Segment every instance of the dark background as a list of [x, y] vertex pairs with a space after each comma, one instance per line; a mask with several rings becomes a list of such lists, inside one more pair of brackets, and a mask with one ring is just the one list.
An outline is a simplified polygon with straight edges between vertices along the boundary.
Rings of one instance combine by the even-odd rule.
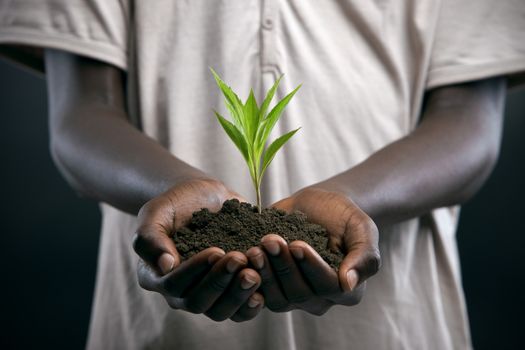
[[[100, 220], [97, 203], [80, 199], [67, 185], [53, 165], [48, 149], [46, 92], [44, 80], [0, 61], [0, 119], [3, 125], [0, 149], [2, 194], [0, 207], [2, 234], [0, 305], [1, 325], [0, 349], [50, 348], [83, 349], [86, 339], [96, 268]], [[523, 285], [525, 261], [521, 258], [525, 241], [524, 201], [525, 187], [522, 181], [525, 177], [525, 89], [509, 92], [506, 113], [505, 131], [499, 163], [490, 179], [476, 197], [463, 207], [458, 237], [464, 283], [474, 344], [477, 349], [516, 349], [524, 336], [525, 324], [521, 318], [525, 306]]]

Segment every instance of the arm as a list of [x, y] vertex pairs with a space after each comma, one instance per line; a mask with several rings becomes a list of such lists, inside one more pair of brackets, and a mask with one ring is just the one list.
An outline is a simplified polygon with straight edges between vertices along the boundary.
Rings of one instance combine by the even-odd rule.
[[505, 81], [502, 77], [488, 80], [436, 89], [428, 93], [420, 124], [411, 134], [389, 145], [376, 153], [359, 165], [321, 183], [317, 186], [340, 192], [351, 199], [369, 215], [381, 227], [424, 214], [435, 208], [449, 206], [463, 203], [475, 194], [490, 174], [497, 160], [503, 124], [503, 111], [505, 99]]
[[[263, 292], [268, 307], [278, 311], [300, 308], [315, 314], [321, 314], [334, 304], [353, 305], [360, 300], [366, 279], [377, 272], [380, 264], [378, 246], [378, 232], [374, 222], [383, 227], [424, 214], [435, 208], [463, 203], [478, 190], [490, 173], [497, 159], [502, 129], [505, 92], [505, 80], [500, 78], [441, 88], [428, 93], [420, 124], [412, 133], [377, 152], [360, 164], [327, 180], [308, 187], [273, 205], [288, 211], [299, 210], [305, 212], [311, 220], [327, 228], [331, 249], [339, 249], [346, 255], [336, 275], [305, 242], [295, 241], [288, 246], [280, 236], [270, 235], [263, 238], [262, 249], [255, 247], [248, 252], [248, 256], [263, 278]], [[277, 255], [275, 246], [279, 247]]]
[[48, 50], [46, 54], [46, 68], [50, 107], [50, 127], [52, 155], [58, 167], [72, 187], [84, 196], [108, 203], [131, 214], [137, 214], [144, 203], [166, 191], [175, 184], [196, 178], [213, 180], [197, 169], [179, 160], [156, 142], [139, 131], [129, 123], [125, 107], [124, 86], [125, 73], [109, 65], [89, 59], [60, 52]]
[[[62, 173], [73, 187], [84, 195], [110, 204], [131, 214], [139, 212], [138, 227], [134, 241], [134, 248], [142, 259], [138, 268], [139, 283], [146, 289], [161, 293], [171, 307], [197, 313], [205, 313], [208, 317], [218, 320], [228, 318], [240, 321], [254, 317], [262, 306], [262, 296], [255, 292], [260, 282], [260, 276], [251, 269], [246, 268], [247, 262], [245, 255], [239, 252], [225, 253], [217, 248], [210, 248], [181, 264], [174, 244], [170, 237], [171, 233], [189, 219], [193, 211], [205, 207], [215, 210], [219, 209], [225, 199], [240, 197], [217, 180], [176, 158], [160, 145], [137, 130], [128, 122], [124, 97], [124, 73], [109, 65], [63, 52], [46, 50], [46, 68], [49, 93], [51, 148], [54, 159]], [[221, 291], [215, 286], [224, 286]]]

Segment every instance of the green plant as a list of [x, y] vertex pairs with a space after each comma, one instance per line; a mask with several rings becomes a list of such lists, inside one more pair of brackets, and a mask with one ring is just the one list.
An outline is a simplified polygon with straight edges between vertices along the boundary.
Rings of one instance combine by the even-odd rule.
[[300, 128], [288, 132], [276, 139], [266, 148], [265, 144], [272, 130], [286, 106], [301, 86], [300, 85], [282, 99], [268, 112], [269, 106], [281, 80], [282, 75], [268, 91], [260, 107], [258, 105], [252, 89], [244, 105], [236, 93], [222, 80], [214, 70], [210, 68], [220, 89], [225, 97], [225, 104], [233, 119], [233, 123], [227, 120], [214, 110], [217, 118], [224, 130], [240, 151], [248, 166], [256, 194], [258, 212], [262, 211], [260, 186], [265, 171], [278, 151]]

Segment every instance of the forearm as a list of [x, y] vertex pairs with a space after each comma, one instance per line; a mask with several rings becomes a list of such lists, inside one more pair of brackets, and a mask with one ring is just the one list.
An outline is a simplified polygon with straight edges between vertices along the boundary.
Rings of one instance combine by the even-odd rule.
[[424, 110], [421, 123], [413, 133], [385, 147], [357, 166], [318, 185], [322, 187], [343, 192], [355, 202], [380, 226], [384, 226], [421, 215], [435, 208], [462, 203], [469, 198], [478, 190], [490, 173], [497, 159], [502, 127], [502, 111], [504, 102], [505, 86], [503, 79], [478, 83], [475, 87], [468, 85], [448, 88], [432, 93]]
[[115, 115], [121, 112], [104, 108], [94, 108], [76, 111], [75, 125], [64, 125], [62, 131], [56, 131], [61, 134], [52, 140], [52, 151], [55, 161], [70, 184], [83, 196], [106, 202], [129, 213], [136, 214], [144, 203], [175, 185], [190, 178], [205, 177], [203, 173], [178, 159], [154, 141], [141, 133], [122, 118], [116, 118]]
[[142, 133], [129, 123], [125, 111], [122, 75], [117, 69], [85, 59], [57, 52], [47, 52], [46, 57], [46, 65], [50, 105], [50, 120], [51, 150], [57, 165], [70, 184], [82, 195], [106, 202], [122, 210], [135, 214], [145, 202], [165, 191], [174, 185], [189, 178], [206, 177], [203, 173], [178, 159], [156, 142]]

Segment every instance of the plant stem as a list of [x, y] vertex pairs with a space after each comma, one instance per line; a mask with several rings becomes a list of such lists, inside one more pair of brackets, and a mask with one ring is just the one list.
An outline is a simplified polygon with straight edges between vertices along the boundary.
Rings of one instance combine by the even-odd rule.
[[259, 176], [260, 168], [260, 156], [258, 157], [257, 158], [256, 153], [253, 149], [252, 154], [252, 158], [253, 160], [257, 159], [257, 162], [254, 161], [251, 165], [253, 170], [254, 177], [252, 178], [254, 187], [255, 187], [256, 193], [256, 204], [258, 209], [258, 213], [261, 214], [262, 212], [262, 204], [260, 188], [261, 182], [261, 177]]
[[262, 212], [261, 196], [260, 189], [260, 184], [258, 181], [256, 184], [256, 188], [257, 206], [259, 214], [263, 213]]

